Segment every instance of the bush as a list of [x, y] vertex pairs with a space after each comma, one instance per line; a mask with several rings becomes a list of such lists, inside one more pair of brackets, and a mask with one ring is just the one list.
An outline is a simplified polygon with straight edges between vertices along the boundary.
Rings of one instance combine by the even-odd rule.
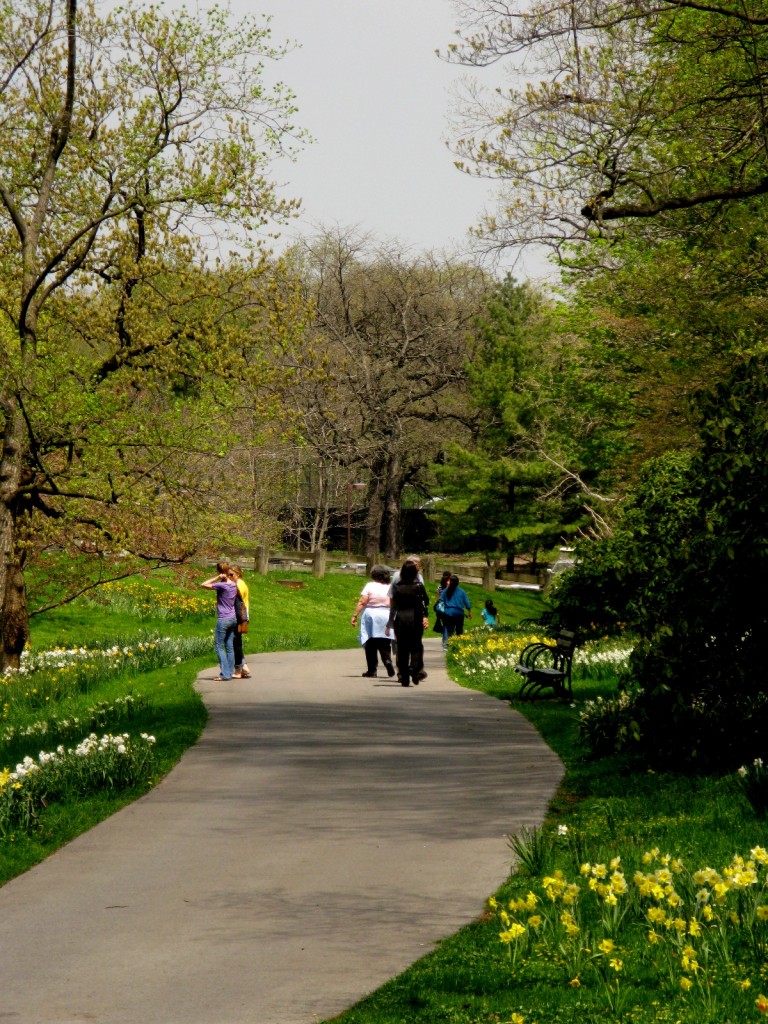
[[724, 383], [699, 398], [701, 449], [692, 455], [673, 453], [648, 463], [627, 500], [616, 532], [610, 540], [581, 545], [580, 564], [564, 578], [553, 598], [558, 616], [573, 625], [588, 619], [614, 629], [622, 609], [629, 627], [642, 638], [633, 652], [631, 666], [634, 681], [643, 689], [636, 706], [644, 749], [651, 760], [679, 767], [735, 769], [745, 756], [757, 756], [768, 724], [768, 686], [763, 669], [763, 638], [768, 630], [768, 602], [755, 593], [755, 581], [762, 581], [768, 572], [768, 465], [762, 455], [768, 446], [768, 355], [744, 360]]

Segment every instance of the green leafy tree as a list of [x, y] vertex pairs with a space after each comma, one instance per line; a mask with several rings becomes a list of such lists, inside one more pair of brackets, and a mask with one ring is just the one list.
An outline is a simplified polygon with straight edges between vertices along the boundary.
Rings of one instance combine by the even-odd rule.
[[615, 624], [620, 615], [641, 638], [633, 656], [633, 675], [643, 692], [638, 702], [647, 753], [659, 759], [697, 766], [738, 766], [746, 757], [760, 757], [768, 718], [768, 690], [762, 669], [763, 638], [768, 627], [768, 605], [760, 589], [768, 564], [765, 516], [768, 509], [768, 473], [760, 453], [768, 439], [768, 358], [764, 354], [741, 361], [729, 377], [699, 397], [700, 448], [691, 455], [670, 455], [649, 464], [628, 501], [619, 527], [609, 541], [582, 547], [580, 564], [563, 579], [554, 599], [560, 615], [570, 622], [589, 616], [593, 622]]
[[2, 665], [17, 663], [28, 634], [25, 565], [34, 545], [72, 543], [82, 552], [124, 549], [142, 559], [176, 557], [189, 544], [189, 510], [198, 491], [194, 479], [211, 480], [210, 471], [200, 474], [202, 459], [226, 442], [204, 430], [228, 390], [203, 379], [248, 368], [242, 342], [249, 297], [263, 275], [265, 263], [253, 258], [209, 274], [203, 271], [217, 236], [238, 240], [293, 211], [267, 176], [270, 157], [291, 141], [294, 108], [288, 91], [264, 87], [263, 63], [282, 55], [270, 42], [268, 24], [249, 20], [235, 26], [216, 8], [200, 19], [187, 13], [168, 15], [130, 3], [104, 12], [98, 4], [73, 0], [26, 0], [0, 3], [0, 112], [8, 144], [0, 155], [0, 430], [0, 620]]
[[728, 0], [706, 5], [694, 0], [659, 0], [652, 2], [545, 0], [499, 4], [493, 0], [458, 4], [462, 19], [458, 41], [449, 47], [447, 57], [476, 67], [501, 61], [520, 76], [521, 84], [486, 95], [476, 88], [467, 96], [456, 138], [462, 168], [499, 183], [499, 211], [485, 220], [484, 229], [496, 246], [540, 240], [560, 250], [567, 239], [613, 236], [630, 222], [640, 224], [656, 218], [682, 227], [687, 210], [705, 211], [763, 196], [768, 190], [766, 98], [767, 23], [762, 0]]
[[621, 403], [597, 367], [589, 365], [584, 345], [569, 331], [565, 315], [531, 286], [508, 278], [491, 291], [478, 330], [478, 346], [468, 373], [470, 394], [475, 411], [475, 447], [449, 447], [443, 465], [435, 468], [443, 500], [434, 508], [444, 538], [483, 547], [498, 558], [506, 554], [510, 568], [516, 551], [550, 545], [587, 527], [605, 529], [606, 496], [600, 491], [623, 444]]

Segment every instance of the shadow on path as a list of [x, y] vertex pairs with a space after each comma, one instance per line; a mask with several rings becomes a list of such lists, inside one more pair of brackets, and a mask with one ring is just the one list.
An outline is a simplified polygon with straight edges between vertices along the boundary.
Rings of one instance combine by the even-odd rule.
[[541, 820], [563, 768], [527, 721], [500, 702], [454, 685], [446, 676], [439, 647], [428, 645], [428, 680], [415, 689], [392, 685], [385, 679], [363, 679], [360, 651], [274, 653], [251, 659], [252, 679], [213, 684], [214, 670], [202, 673], [198, 683], [211, 715], [203, 737], [159, 787], [0, 891], [0, 942], [2, 949], [0, 1020], [32, 1024], [305, 1024], [335, 1015], [428, 952], [435, 942], [481, 914], [484, 900], [507, 876], [511, 859], [505, 835]]

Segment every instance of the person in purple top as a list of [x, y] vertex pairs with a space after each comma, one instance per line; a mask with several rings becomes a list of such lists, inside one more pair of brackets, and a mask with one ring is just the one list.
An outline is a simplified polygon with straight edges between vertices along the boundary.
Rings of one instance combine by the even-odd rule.
[[236, 583], [230, 573], [230, 566], [225, 562], [219, 562], [216, 567], [217, 575], [200, 584], [203, 588], [214, 590], [217, 596], [217, 616], [214, 637], [214, 644], [220, 667], [220, 675], [213, 681], [227, 681], [232, 679], [234, 671], [234, 634], [237, 628], [235, 608], [235, 599], [238, 592]]

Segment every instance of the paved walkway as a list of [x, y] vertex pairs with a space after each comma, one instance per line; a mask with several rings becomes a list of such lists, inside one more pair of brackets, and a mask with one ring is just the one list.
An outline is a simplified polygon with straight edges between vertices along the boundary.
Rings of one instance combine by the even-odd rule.
[[385, 678], [364, 679], [362, 651], [278, 653], [251, 658], [253, 679], [213, 684], [214, 669], [200, 674], [199, 685], [211, 715], [202, 739], [155, 790], [0, 890], [0, 1022], [31, 1024], [307, 1024], [336, 1015], [433, 948], [435, 942], [480, 915], [485, 898], [507, 877], [511, 856], [504, 837], [521, 826], [538, 823], [561, 776], [561, 764], [525, 720], [502, 703], [451, 684], [444, 670], [438, 641], [427, 644], [428, 679], [417, 688], [402, 688]]

